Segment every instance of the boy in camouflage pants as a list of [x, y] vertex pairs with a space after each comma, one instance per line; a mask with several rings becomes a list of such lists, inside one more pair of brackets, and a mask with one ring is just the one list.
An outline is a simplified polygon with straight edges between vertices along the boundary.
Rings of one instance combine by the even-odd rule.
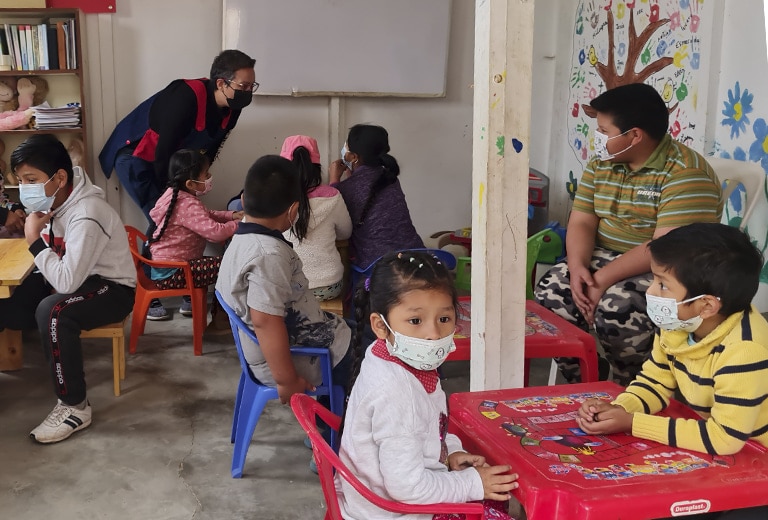
[[[654, 327], [646, 314], [645, 291], [650, 284], [650, 256], [646, 246], [649, 240], [663, 235], [675, 228], [696, 222], [720, 222], [722, 206], [720, 186], [715, 173], [702, 156], [668, 135], [669, 117], [667, 106], [653, 87], [643, 84], [629, 84], [607, 91], [589, 102], [597, 120], [594, 142], [596, 155], [587, 165], [578, 188], [568, 224], [566, 239], [567, 260], [553, 267], [542, 279], [535, 290], [536, 300], [560, 316], [586, 330], [594, 328], [613, 371], [613, 380], [626, 386], [640, 370], [651, 349]], [[573, 358], [559, 358], [558, 363], [568, 382], [580, 381], [579, 366]]]

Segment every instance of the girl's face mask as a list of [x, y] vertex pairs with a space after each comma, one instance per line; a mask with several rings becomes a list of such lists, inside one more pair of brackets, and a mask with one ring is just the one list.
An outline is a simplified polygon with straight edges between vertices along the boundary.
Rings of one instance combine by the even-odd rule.
[[383, 315], [379, 314], [387, 328], [394, 336], [394, 344], [390, 343], [388, 338], [386, 342], [389, 353], [415, 369], [426, 371], [433, 370], [440, 366], [452, 351], [456, 349], [453, 338], [453, 332], [444, 338], [432, 340], [410, 337], [392, 330]]
[[199, 180], [193, 181], [199, 185], [200, 184], [204, 184], [204, 189], [201, 191], [196, 191], [194, 192], [196, 196], [201, 196], [206, 194], [210, 192], [212, 188], [212, 178], [213, 177], [209, 178], [204, 181], [197, 181]]
[[346, 156], [349, 151], [345, 142], [341, 150], [341, 159], [346, 168], [352, 171], [353, 167], [353, 163], [349, 161], [346, 160]]

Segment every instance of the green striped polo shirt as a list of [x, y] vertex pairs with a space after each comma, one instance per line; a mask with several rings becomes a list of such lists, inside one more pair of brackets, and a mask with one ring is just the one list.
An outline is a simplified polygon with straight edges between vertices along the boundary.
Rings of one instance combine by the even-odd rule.
[[714, 171], [701, 155], [666, 135], [642, 167], [636, 171], [630, 171], [627, 163], [614, 163], [593, 158], [587, 165], [576, 193], [573, 209], [598, 216], [599, 220], [596, 245], [616, 252], [623, 253], [652, 238], [656, 228], [677, 227], [696, 222], [720, 222], [722, 209], [721, 189]]

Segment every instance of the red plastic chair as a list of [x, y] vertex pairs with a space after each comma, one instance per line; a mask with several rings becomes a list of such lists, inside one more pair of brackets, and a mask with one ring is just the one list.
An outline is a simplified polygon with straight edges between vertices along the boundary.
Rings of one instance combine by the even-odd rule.
[[359, 493], [367, 500], [381, 509], [400, 514], [444, 514], [453, 513], [466, 515], [467, 520], [482, 520], [484, 516], [482, 504], [476, 503], [412, 505], [396, 502], [382, 498], [363, 485], [354, 474], [350, 471], [324, 439], [316, 426], [316, 416], [318, 416], [334, 430], [338, 431], [342, 419], [325, 408], [310, 396], [303, 394], [294, 394], [291, 399], [291, 407], [299, 423], [310, 438], [327, 507], [325, 520], [342, 520], [342, 518], [334, 484], [334, 470]]
[[[148, 239], [145, 235], [132, 226], [125, 226], [128, 237], [130, 249], [137, 271], [137, 283], [130, 336], [129, 352], [135, 355], [138, 337], [144, 333], [147, 313], [152, 299], [179, 296], [190, 296], [192, 305], [193, 338], [194, 356], [202, 355], [202, 342], [203, 334], [207, 324], [207, 287], [195, 288], [190, 265], [186, 262], [156, 261], [145, 258], [141, 255], [139, 247]], [[184, 270], [186, 287], [178, 289], [159, 289], [144, 271], [144, 265], [159, 268], [178, 268]]]

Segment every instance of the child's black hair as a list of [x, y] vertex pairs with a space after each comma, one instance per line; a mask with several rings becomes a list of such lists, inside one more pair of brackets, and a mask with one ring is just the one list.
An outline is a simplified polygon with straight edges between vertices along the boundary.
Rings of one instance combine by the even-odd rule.
[[37, 134], [29, 137], [15, 148], [10, 156], [10, 166], [13, 173], [21, 164], [26, 164], [43, 172], [50, 178], [60, 169], [66, 170], [69, 185], [73, 180], [73, 165], [69, 154], [63, 144], [53, 134]]
[[716, 223], [696, 223], [674, 229], [666, 234], [650, 242], [648, 246], [653, 261], [672, 274], [686, 289], [686, 299], [703, 294], [719, 297], [722, 306], [718, 314], [726, 316], [742, 311], [749, 312], [752, 300], [758, 288], [760, 274], [763, 264], [762, 254], [751, 242], [747, 234], [736, 228]]
[[159, 231], [156, 235], [153, 232], [146, 243], [150, 244], [159, 241], [163, 235], [166, 229], [175, 208], [179, 191], [185, 188], [186, 181], [191, 180], [198, 180], [200, 175], [210, 164], [208, 158], [203, 154], [196, 150], [188, 149], [180, 149], [173, 154], [169, 160], [168, 175], [168, 187], [173, 189], [172, 197]]
[[272, 218], [278, 216], [284, 212], [294, 203], [300, 200], [301, 192], [299, 173], [295, 165], [290, 161], [277, 155], [265, 155], [257, 160], [251, 167], [247, 173], [244, 186], [243, 196], [243, 209], [246, 215], [258, 218]]
[[633, 83], [611, 89], [599, 95], [590, 102], [590, 106], [598, 112], [611, 116], [614, 125], [623, 133], [633, 128], [640, 128], [652, 138], [659, 141], [666, 135], [669, 125], [669, 111], [663, 100], [654, 87], [641, 83]]
[[363, 334], [366, 324], [370, 323], [370, 315], [373, 313], [382, 314], [387, 320], [389, 311], [400, 302], [405, 293], [415, 290], [438, 290], [450, 295], [458, 315], [458, 298], [452, 275], [441, 261], [429, 253], [418, 251], [405, 251], [386, 254], [376, 262], [370, 278], [360, 283], [356, 290], [354, 298], [355, 316], [357, 324], [352, 343], [353, 360], [348, 391], [350, 392], [359, 373], [364, 351], [367, 346], [362, 344]]
[[381, 126], [365, 124], [358, 124], [350, 128], [347, 139], [347, 144], [349, 151], [357, 154], [362, 164], [380, 169], [379, 175], [372, 186], [367, 199], [355, 224], [362, 224], [377, 194], [386, 187], [396, 182], [400, 172], [399, 164], [394, 157], [389, 154], [390, 148], [388, 141], [388, 132]]
[[300, 242], [306, 237], [311, 210], [310, 212], [308, 193], [313, 189], [320, 185], [322, 181], [321, 172], [321, 165], [311, 162], [309, 150], [303, 146], [297, 146], [292, 153], [292, 162], [297, 168], [299, 173], [302, 192], [299, 201], [299, 209], [298, 218], [293, 228], [294, 233]]

